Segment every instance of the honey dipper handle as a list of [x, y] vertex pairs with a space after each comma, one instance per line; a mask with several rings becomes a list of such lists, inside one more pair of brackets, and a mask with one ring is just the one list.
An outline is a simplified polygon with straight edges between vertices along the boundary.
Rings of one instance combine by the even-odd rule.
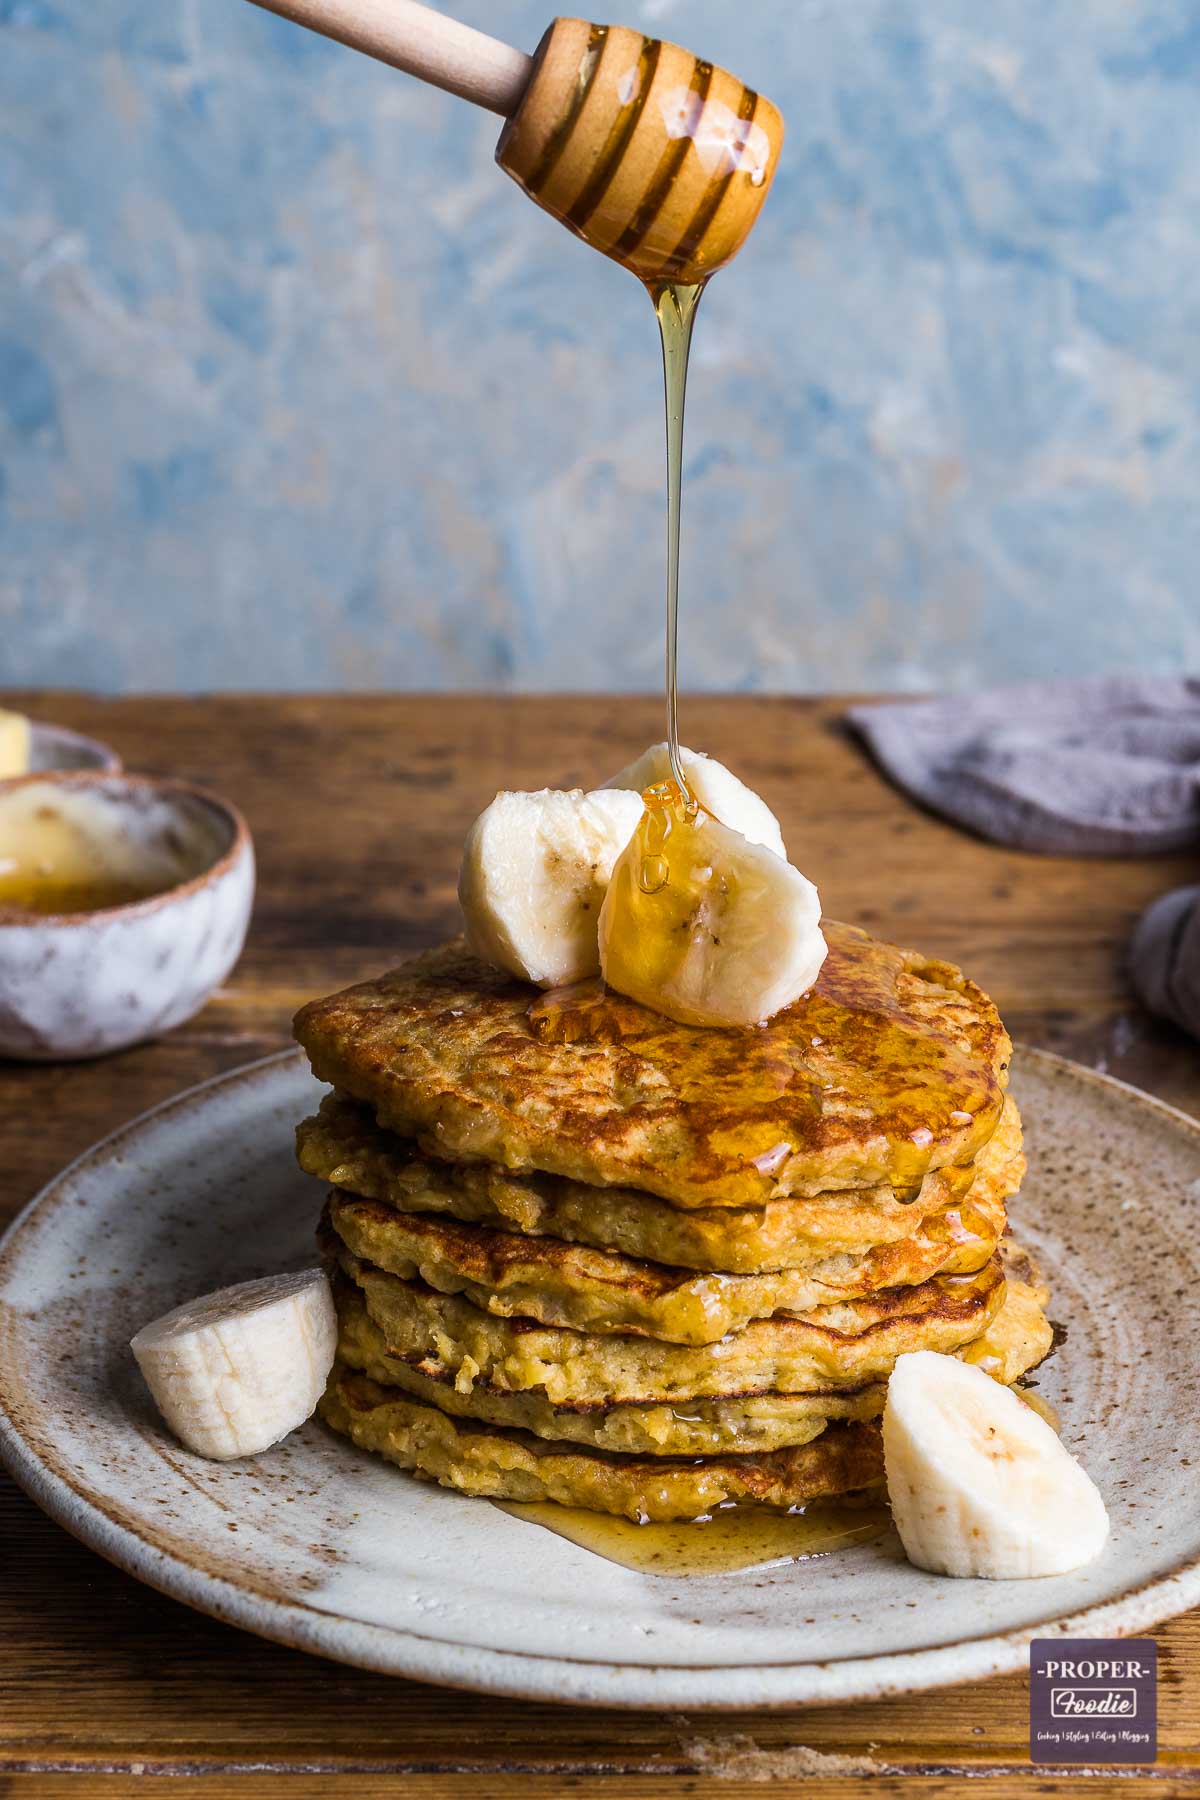
[[508, 118], [516, 110], [528, 85], [534, 60], [527, 54], [413, 0], [255, 0], [255, 4]]

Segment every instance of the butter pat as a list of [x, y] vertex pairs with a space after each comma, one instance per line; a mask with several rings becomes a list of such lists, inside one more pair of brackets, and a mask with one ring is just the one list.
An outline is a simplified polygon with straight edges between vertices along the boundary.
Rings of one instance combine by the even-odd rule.
[[30, 721], [24, 715], [11, 711], [0, 709], [0, 779], [8, 779], [28, 773], [31, 767], [32, 751], [32, 735]]

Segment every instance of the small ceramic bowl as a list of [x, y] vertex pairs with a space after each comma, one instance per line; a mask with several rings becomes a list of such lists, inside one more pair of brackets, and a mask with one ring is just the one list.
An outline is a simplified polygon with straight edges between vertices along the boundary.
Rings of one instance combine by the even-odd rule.
[[64, 727], [32, 721], [31, 726], [31, 772], [44, 773], [92, 769], [113, 772], [122, 769], [122, 759], [109, 745]]
[[[237, 810], [216, 796], [181, 782], [95, 771], [49, 775], [32, 774], [0, 784], [0, 1056], [40, 1061], [92, 1057], [158, 1035], [193, 1015], [233, 968], [243, 945], [253, 902], [256, 866], [249, 831]], [[90, 911], [31, 912], [4, 898], [4, 882], [47, 829], [96, 849], [96, 861], [129, 884], [155, 887], [148, 896]]]

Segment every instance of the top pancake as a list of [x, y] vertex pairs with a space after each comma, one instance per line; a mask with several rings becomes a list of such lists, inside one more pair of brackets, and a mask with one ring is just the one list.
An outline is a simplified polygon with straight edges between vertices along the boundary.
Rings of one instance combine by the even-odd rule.
[[969, 1161], [989, 1139], [1001, 1114], [1010, 1043], [991, 1000], [953, 966], [878, 943], [856, 929], [826, 921], [829, 954], [813, 990], [766, 1025], [749, 1031], [687, 1027], [605, 990], [599, 982], [545, 996], [478, 960], [456, 940], [383, 976], [302, 1008], [294, 1027], [318, 1077], [371, 1105], [388, 1128], [424, 1138], [446, 1157], [543, 1171], [598, 1185], [629, 1185], [683, 1206], [762, 1205], [772, 1198], [884, 1183], [915, 1193], [929, 1169]]

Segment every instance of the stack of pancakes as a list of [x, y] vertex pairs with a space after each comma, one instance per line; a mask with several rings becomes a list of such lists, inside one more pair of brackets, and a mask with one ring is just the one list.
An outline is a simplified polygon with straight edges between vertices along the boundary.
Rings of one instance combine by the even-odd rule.
[[1024, 1173], [1020, 1120], [1006, 1089], [1009, 1041], [990, 999], [956, 970], [827, 922], [829, 956], [813, 990], [754, 1032], [683, 1027], [592, 982], [543, 996], [450, 943], [381, 978], [303, 1008], [295, 1029], [317, 1075], [336, 1090], [298, 1130], [301, 1167], [332, 1185], [320, 1239], [334, 1277], [341, 1343], [321, 1411], [331, 1427], [415, 1473], [472, 1494], [519, 1501], [551, 1500], [645, 1520], [687, 1519], [742, 1499], [784, 1508], [877, 1485], [883, 1478], [879, 1417], [895, 1357], [922, 1348], [960, 1355], [1009, 1384], [1044, 1357], [1052, 1342], [1038, 1274], [1005, 1235], [1005, 1205]]

